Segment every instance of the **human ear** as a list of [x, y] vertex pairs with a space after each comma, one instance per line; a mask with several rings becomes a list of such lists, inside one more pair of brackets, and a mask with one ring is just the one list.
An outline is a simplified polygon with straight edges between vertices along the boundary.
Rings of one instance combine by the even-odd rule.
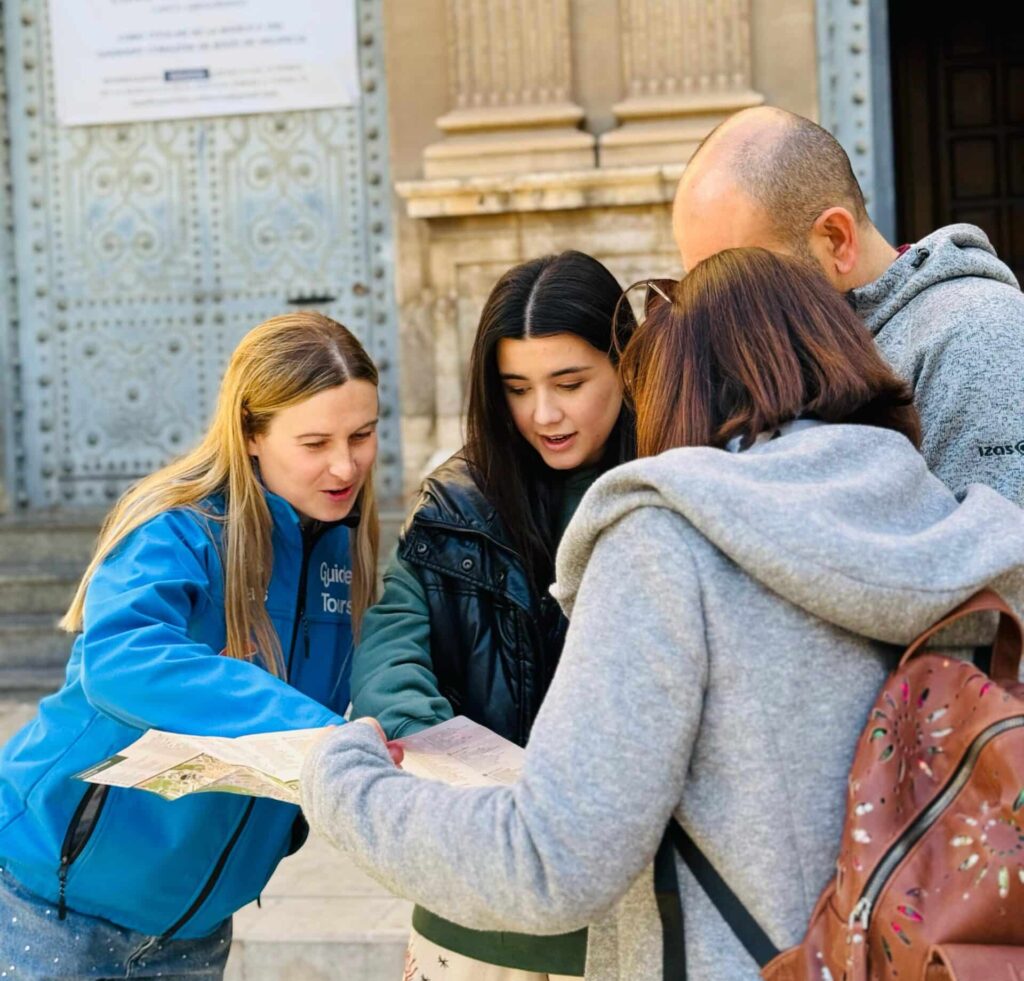
[[817, 247], [815, 251], [825, 268], [825, 272], [832, 281], [840, 283], [853, 272], [859, 260], [860, 246], [857, 221], [847, 209], [838, 206], [825, 209], [812, 225], [811, 236]]
[[[260, 454], [260, 437], [257, 435], [246, 435], [247, 452], [250, 457], [258, 458]], [[245, 424], [244, 433], [249, 433], [248, 419]]]
[[243, 406], [241, 411], [242, 419], [242, 435], [246, 438], [247, 452], [250, 457], [259, 457], [259, 448], [256, 436], [250, 435], [251, 431], [251, 416], [249, 410]]

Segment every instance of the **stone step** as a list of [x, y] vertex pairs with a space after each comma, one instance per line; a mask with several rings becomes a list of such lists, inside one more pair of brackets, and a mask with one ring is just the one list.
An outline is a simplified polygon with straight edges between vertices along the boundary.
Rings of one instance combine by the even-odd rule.
[[60, 614], [55, 612], [45, 613], [11, 613], [0, 615], [0, 669], [25, 669], [45, 671], [62, 670], [68, 659], [73, 639], [72, 635], [60, 630], [57, 626]]
[[11, 613], [55, 613], [62, 616], [70, 602], [85, 566], [54, 563], [48, 566], [41, 566], [37, 561], [30, 564], [0, 562], [0, 615]]
[[51, 564], [68, 565], [84, 569], [91, 557], [103, 515], [97, 511], [66, 515], [61, 514], [8, 517], [0, 518], [0, 564], [11, 565], [28, 562], [41, 567]]
[[337, 981], [342, 978], [363, 981], [400, 981], [412, 910], [411, 903], [393, 897], [323, 840], [313, 834], [300, 852], [282, 863], [261, 896], [261, 908], [254, 904], [244, 908], [234, 917], [234, 936], [224, 981]]

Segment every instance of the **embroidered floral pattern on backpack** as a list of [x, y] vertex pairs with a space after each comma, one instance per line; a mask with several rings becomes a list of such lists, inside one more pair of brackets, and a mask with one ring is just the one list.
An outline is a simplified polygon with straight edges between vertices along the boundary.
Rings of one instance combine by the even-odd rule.
[[[949, 711], [948, 704], [937, 707], [921, 719], [919, 714], [932, 694], [926, 685], [916, 696], [909, 681], [905, 677], [898, 685], [898, 702], [889, 691], [883, 693], [885, 709], [877, 707], [872, 710], [868, 742], [882, 744], [876, 761], [882, 765], [896, 757], [898, 761], [896, 779], [892, 791], [897, 813], [901, 810], [897, 797], [912, 766], [933, 782], [937, 781], [934, 766], [935, 757], [945, 752], [939, 744], [955, 731], [952, 727], [943, 725], [941, 720]], [[872, 835], [866, 824], [877, 807], [870, 800], [856, 800], [860, 785], [851, 783], [850, 790], [852, 811], [855, 821], [850, 830], [852, 841], [863, 846], [872, 843]], [[880, 798], [879, 805], [885, 804], [886, 798]]]
[[[953, 733], [953, 728], [942, 726], [940, 721], [948, 711], [948, 706], [941, 706], [927, 715], [922, 723], [917, 713], [926, 704], [931, 691], [926, 686], [915, 699], [908, 679], [900, 681], [899, 691], [902, 704], [898, 704], [888, 691], [883, 695], [890, 712], [875, 708], [872, 713], [872, 720], [877, 723], [870, 732], [869, 741], [884, 743], [877, 761], [883, 764], [894, 757], [898, 747], [898, 771], [894, 791], [898, 791], [908, 772], [908, 757], [913, 757], [912, 763], [932, 781], [936, 779], [933, 767], [934, 757], [945, 751], [937, 744]], [[911, 707], [912, 700], [916, 703], [916, 707]]]
[[[907, 981], [925, 976], [931, 966], [944, 968], [931, 974], [974, 978], [1024, 977], [1024, 760], [1024, 687], [1017, 685], [1024, 633], [1004, 602], [994, 594], [981, 592], [916, 639], [886, 682], [868, 716], [849, 772], [844, 829], [834, 880], [827, 885], [799, 950], [801, 960], [825, 952], [825, 961], [811, 962], [804, 974], [816, 981], [826, 963], [838, 981]], [[924, 646], [931, 634], [978, 612], [998, 612], [1002, 618], [993, 649], [993, 678], [969, 661], [939, 657]], [[788, 981], [799, 972], [766, 971], [769, 981]]]
[[901, 942], [909, 947], [912, 946], [912, 942], [910, 938], [900, 925], [900, 924], [894, 921], [891, 924], [891, 928]]
[[[1012, 881], [1015, 877], [1024, 886], [1024, 830], [1013, 817], [1007, 817], [997, 813], [1001, 809], [982, 802], [978, 816], [961, 815], [961, 819], [967, 827], [964, 832], [956, 835], [950, 841], [952, 848], [968, 850], [968, 854], [957, 865], [959, 872], [972, 873], [973, 879], [962, 896], [969, 899], [969, 890], [980, 886], [992, 867], [996, 868], [995, 886], [1001, 899], [1008, 898]], [[1023, 794], [1018, 796], [1013, 808], [1016, 812], [1022, 801]], [[975, 874], [973, 870], [980, 864], [980, 868]]]
[[[906, 946], [913, 946], [907, 929], [911, 926], [925, 922], [925, 916], [916, 905], [905, 902], [896, 906], [897, 917], [907, 922], [901, 924], [898, 919], [892, 922], [892, 930]], [[926, 891], [918, 887], [906, 891], [905, 896], [917, 903], [926, 895]], [[887, 959], [891, 962], [893, 958], [891, 949], [883, 936], [881, 940]]]

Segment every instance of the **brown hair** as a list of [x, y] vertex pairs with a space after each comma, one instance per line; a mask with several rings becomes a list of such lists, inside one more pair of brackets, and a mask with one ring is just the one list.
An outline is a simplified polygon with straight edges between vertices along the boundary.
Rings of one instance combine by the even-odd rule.
[[919, 445], [920, 427], [910, 387], [893, 373], [876, 349], [872, 337], [843, 298], [818, 271], [801, 261], [756, 247], [726, 250], [701, 261], [676, 287], [671, 301], [656, 306], [634, 335], [622, 356], [623, 379], [636, 410], [638, 451], [642, 457], [680, 446], [723, 446], [737, 435], [748, 445], [760, 433], [802, 415], [836, 423], [857, 423], [894, 429]]

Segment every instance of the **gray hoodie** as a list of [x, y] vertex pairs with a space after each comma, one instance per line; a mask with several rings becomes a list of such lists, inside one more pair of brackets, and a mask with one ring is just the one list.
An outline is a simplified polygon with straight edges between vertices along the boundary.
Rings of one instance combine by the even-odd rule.
[[[675, 814], [780, 948], [798, 941], [837, 855], [849, 763], [867, 711], [896, 655], [894, 650], [982, 586], [993, 584], [1018, 608], [1024, 603], [1024, 513], [987, 487], [973, 486], [959, 505], [902, 435], [871, 427], [819, 424], [733, 454], [710, 448], [679, 449], [612, 470], [592, 486], [561, 542], [555, 590], [571, 622], [560, 666], [532, 731], [521, 781], [512, 788], [454, 789], [395, 770], [371, 728], [347, 725], [325, 739], [306, 761], [302, 801], [311, 824], [392, 890], [471, 927], [554, 934], [592, 923], [586, 975], [592, 981], [661, 979], [661, 937], [650, 864], [670, 815]], [[680, 870], [690, 976], [701, 981], [755, 981], [758, 971], [686, 871]], [[981, 641], [981, 622], [960, 643]]]
[[851, 294], [853, 305], [874, 335], [879, 348], [900, 375], [913, 384], [923, 429], [922, 452], [934, 473], [959, 495], [971, 482], [985, 483], [1024, 507], [1024, 297], [1011, 270], [998, 259], [984, 232], [972, 225], [957, 224], [937, 230], [901, 255], [880, 278]]

